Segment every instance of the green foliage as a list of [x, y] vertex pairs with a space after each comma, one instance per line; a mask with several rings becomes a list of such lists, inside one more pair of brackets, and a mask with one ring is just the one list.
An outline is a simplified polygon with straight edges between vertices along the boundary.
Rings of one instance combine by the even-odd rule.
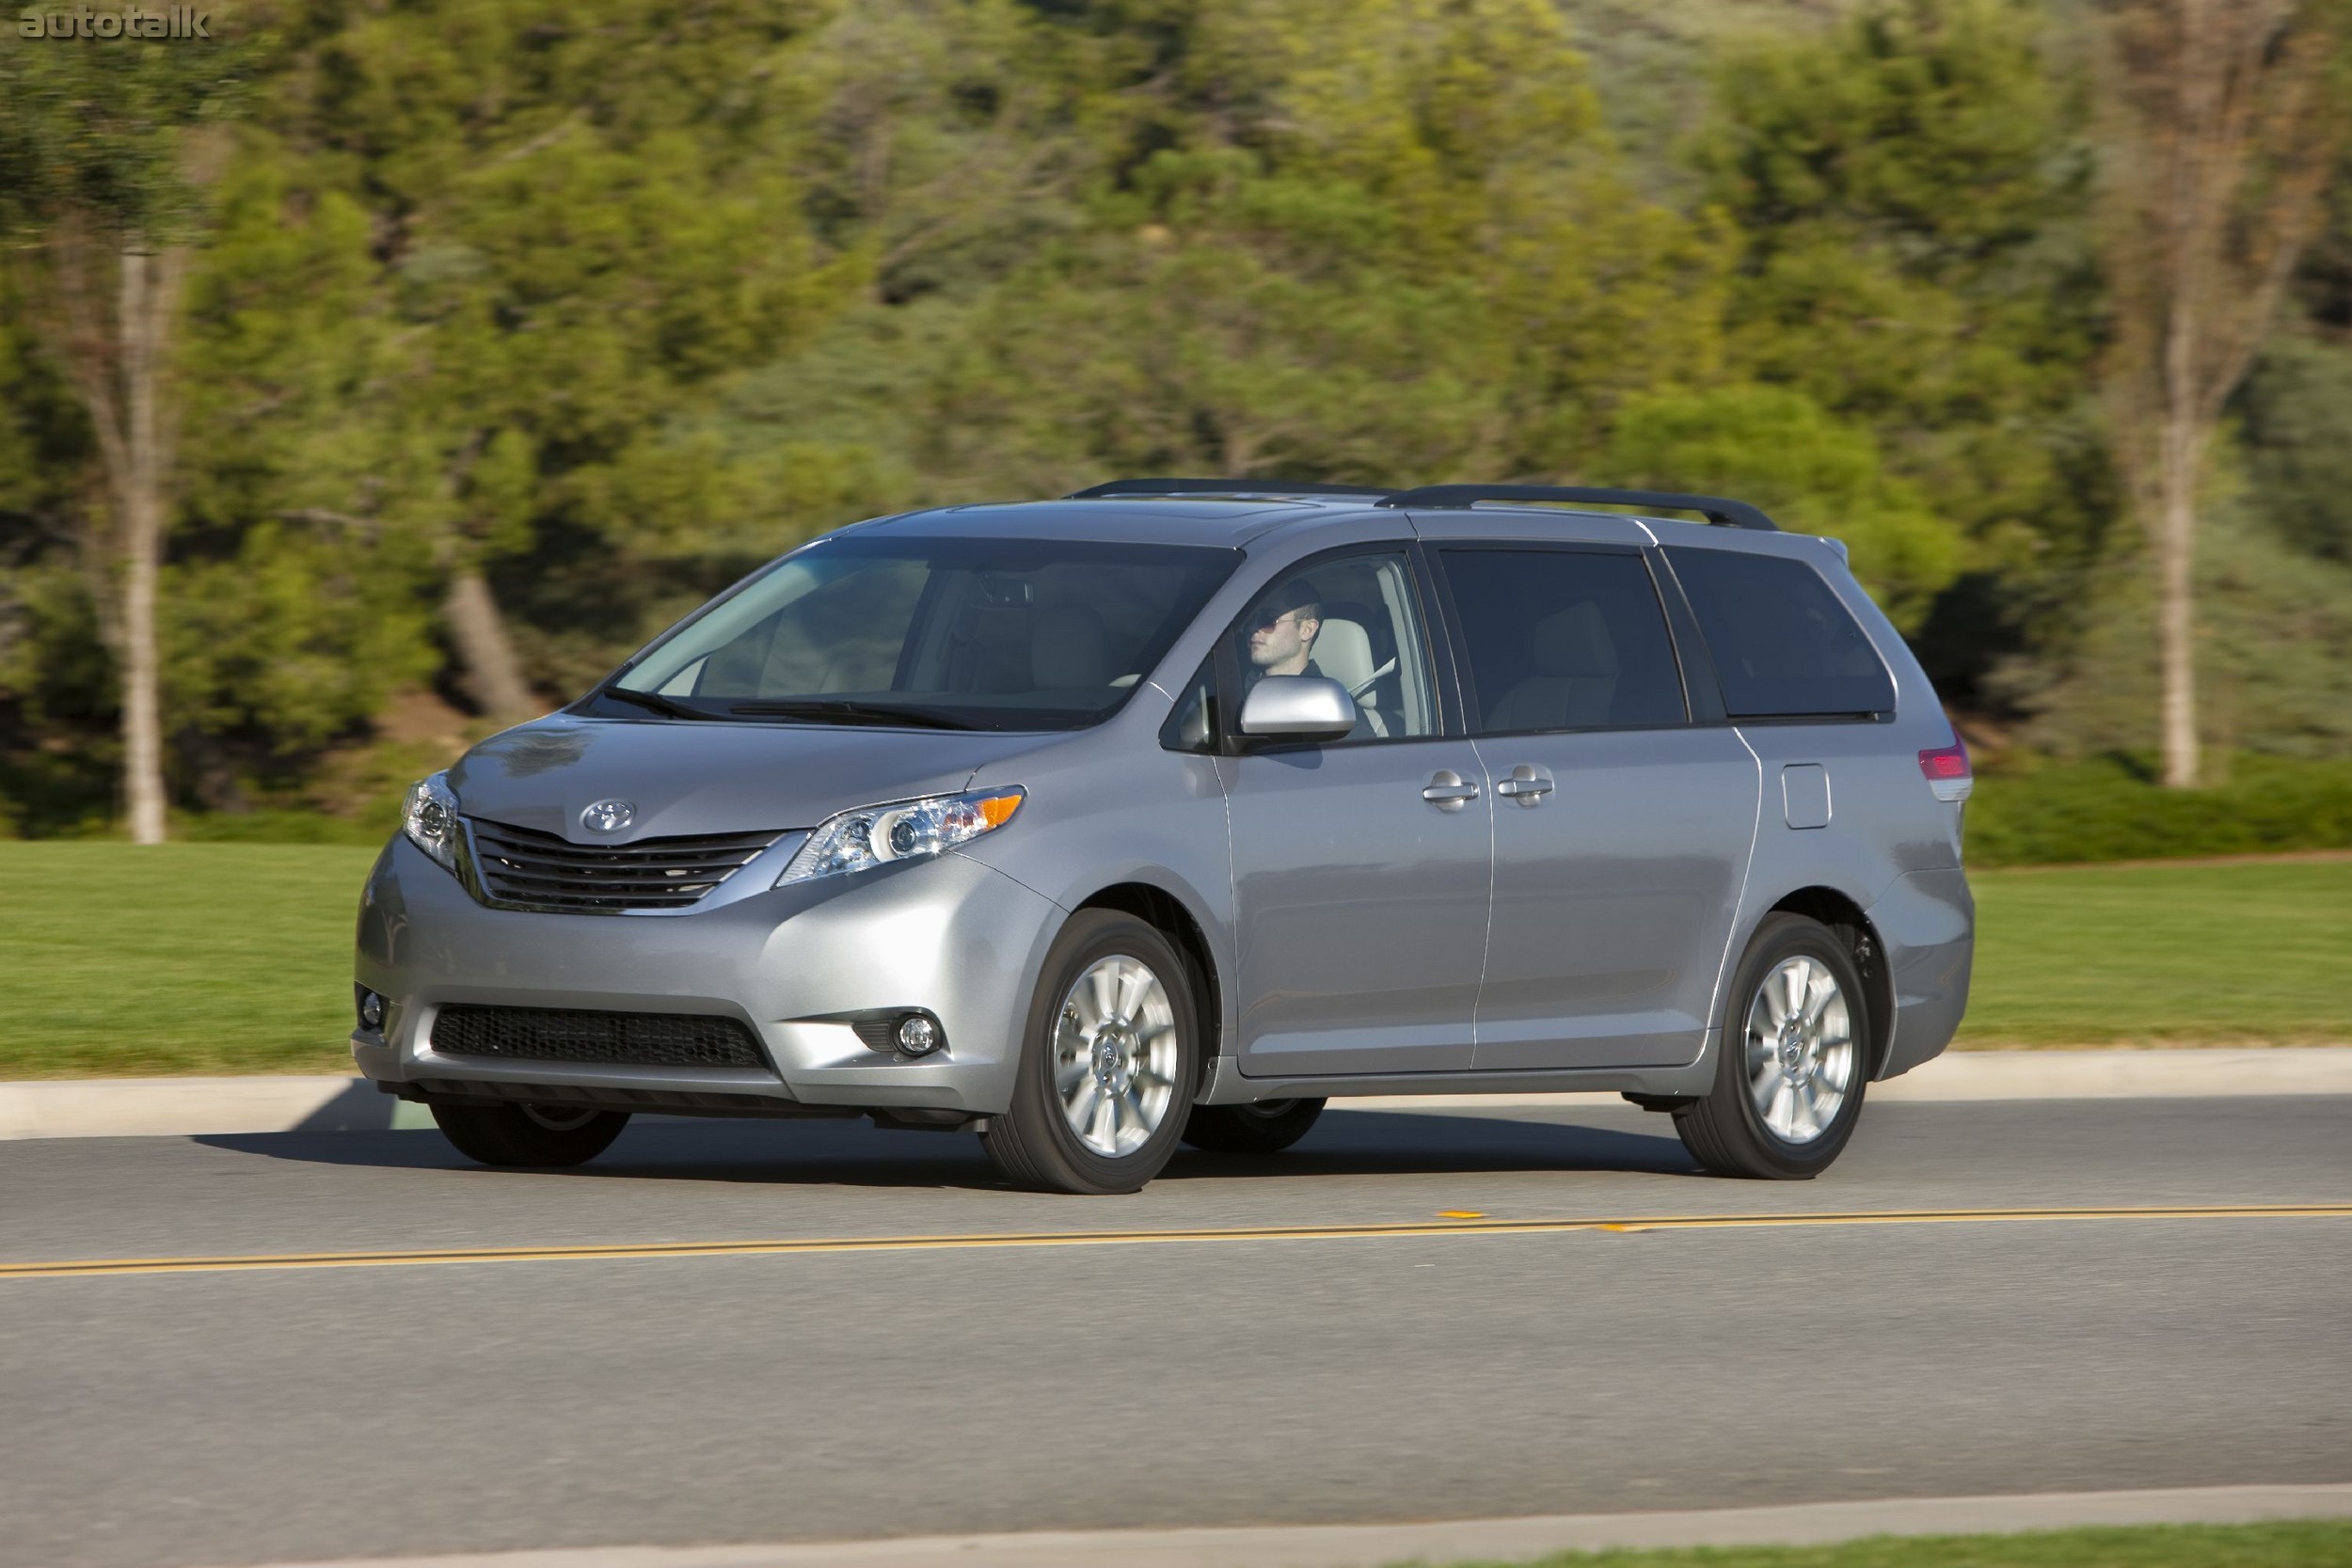
[[215, 238], [192, 284], [182, 367], [189, 409], [180, 548], [165, 575], [166, 704], [175, 732], [239, 747], [249, 768], [278, 773], [369, 720], [394, 687], [427, 676], [437, 660], [423, 604], [426, 561], [421, 540], [394, 524], [345, 514], [382, 490], [377, 401], [398, 360], [394, 323], [376, 296], [366, 211], [346, 193], [319, 187], [270, 137], [256, 135], [217, 192]]
[[2352, 344], [2291, 335], [2271, 344], [2238, 398], [2249, 485], [2260, 511], [2291, 549], [2352, 564]]
[[0, 235], [33, 236], [59, 219], [78, 219], [159, 245], [188, 236], [200, 221], [201, 198], [188, 176], [186, 131], [220, 122], [237, 107], [259, 55], [253, 40], [210, 48], [153, 48], [127, 42], [48, 41], [30, 47], [14, 39], [0, 54]]
[[1890, 474], [1869, 432], [1835, 419], [1804, 394], [1788, 388], [1747, 385], [1658, 396], [1629, 404], [1621, 416], [1602, 470], [1613, 483], [1656, 488], [1681, 487], [1739, 496], [1768, 507], [1785, 529], [1832, 535], [1848, 543], [1854, 570], [1900, 626], [1915, 626], [1957, 571], [1960, 545], [1952, 531], [1934, 515], [1915, 484]]
[[1720, 127], [1701, 155], [1717, 195], [1734, 209], [1758, 258], [1806, 250], [1834, 234], [1863, 242], [1907, 274], [1950, 283], [1967, 283], [1999, 268], [2018, 247], [2031, 245], [2081, 190], [2052, 165], [2063, 157], [2069, 114], [2065, 88], [2036, 46], [2047, 14], [2018, 0], [1882, 0], [1857, 8], [1826, 43], [1804, 39], [1754, 40], [1730, 52], [1717, 78]]
[[376, 851], [398, 825], [397, 806], [409, 783], [431, 768], [418, 768], [392, 792], [388, 792], [357, 818], [330, 816], [314, 810], [263, 807], [247, 811], [190, 813], [172, 821], [172, 837], [175, 842], [208, 845], [344, 846]]
[[[703, 6], [684, 11], [615, 4], [556, 7], [520, 0], [354, 14], [303, 40], [264, 120], [274, 139], [264, 153], [296, 200], [364, 214], [359, 331], [336, 349], [364, 380], [322, 424], [339, 429], [334, 462], [310, 468], [313, 509], [360, 517], [400, 564], [411, 606], [430, 601], [452, 570], [504, 562], [545, 631], [519, 639], [542, 680], [562, 689], [611, 661], [644, 631], [668, 563], [685, 562], [691, 589], [707, 589], [711, 489], [678, 486], [694, 459], [665, 428], [704, 383], [786, 351], [861, 272], [857, 258], [818, 256], [798, 182], [771, 147], [805, 105], [806, 85], [781, 61], [809, 19], [764, 6]], [[602, 629], [584, 662], [550, 646], [585, 610]], [[612, 563], [601, 576], [566, 569], [598, 557]]]
[[[2352, 756], [2352, 565], [2314, 556], [2281, 538], [2277, 529], [2255, 526], [2248, 497], [2223, 493], [2212, 502], [2196, 564], [2201, 639], [2199, 677], [2204, 736], [2224, 753], [2235, 748], [2286, 756]], [[2039, 748], [2061, 755], [2137, 749], [2152, 740], [2156, 677], [2149, 652], [2155, 643], [2148, 573], [2137, 551], [2124, 551], [2088, 579], [2065, 661], [2018, 661], [1996, 674], [1995, 685], [2035, 716], [2023, 732]]]
[[33, 526], [60, 538], [70, 531], [69, 514], [76, 499], [76, 480], [94, 456], [88, 425], [55, 362], [42, 353], [33, 315], [41, 308], [24, 268], [0, 266], [0, 511], [16, 519], [19, 530]]
[[2053, 40], [2053, 11], [2022, 0], [1870, 0], [1821, 38], [1760, 37], [1729, 49], [1718, 69], [1715, 114], [1696, 153], [1708, 196], [1730, 214], [1743, 251], [1728, 313], [1733, 362], [1748, 376], [1794, 388], [1876, 436], [1888, 470], [1965, 536], [1966, 549], [1943, 559], [1994, 578], [1995, 610], [1931, 646], [1931, 671], [1949, 693], [1970, 698], [2000, 652], [2049, 638], [2100, 552], [2116, 502], [2088, 403], [2100, 306], [2087, 227], [2089, 161], [2080, 92]]
[[110, 712], [114, 700], [113, 670], [104, 653], [87, 580], [63, 549], [42, 549], [41, 522], [29, 516], [16, 538], [17, 562], [0, 573], [0, 705], [16, 722], [0, 724], [0, 836], [46, 834], [103, 824], [112, 802], [119, 752], [112, 730], [93, 721]]
[[2217, 768], [2226, 781], [2195, 791], [2162, 788], [2148, 756], [2110, 756], [2068, 763], [2049, 763], [1979, 776], [1966, 813], [1966, 857], [1972, 867], [2352, 848], [2352, 760], [2312, 761], [2242, 753]]
[[0, 265], [0, 834], [46, 831], [103, 813], [111, 797], [111, 739], [92, 735], [92, 720], [112, 708], [112, 673], [100, 633], [88, 575], [75, 548], [78, 515], [90, 501], [94, 456], [90, 428], [54, 362], [42, 353], [32, 321], [33, 302], [26, 269]]
[[418, 607], [398, 593], [372, 592], [370, 552], [343, 538], [262, 522], [244, 533], [232, 559], [184, 562], [174, 569], [169, 583], [173, 606], [166, 679], [176, 721], [219, 735], [262, 728], [281, 750], [313, 750], [378, 710], [392, 689], [430, 673], [431, 654]]

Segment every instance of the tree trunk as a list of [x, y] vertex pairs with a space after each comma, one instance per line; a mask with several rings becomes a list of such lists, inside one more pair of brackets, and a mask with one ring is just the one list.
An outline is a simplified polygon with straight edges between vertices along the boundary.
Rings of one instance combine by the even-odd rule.
[[2197, 502], [2209, 436], [2200, 415], [2194, 359], [2198, 334], [2198, 284], [2206, 281], [2189, 275], [2171, 277], [2170, 309], [2166, 324], [2156, 456], [2155, 509], [2151, 523], [2159, 664], [2159, 730], [2163, 784], [2174, 788], [2195, 787], [2199, 781], [2201, 748], [2196, 711], [2193, 628], [2193, 566]]
[[[152, 247], [136, 232], [105, 242], [77, 216], [57, 223], [47, 239], [51, 276], [64, 325], [56, 346], [88, 412], [106, 483], [109, 528], [86, 530], [86, 569], [91, 573], [102, 629], [118, 657], [120, 676], [123, 800], [134, 843], [161, 844], [167, 832], [157, 618], [158, 585], [174, 463], [177, 423], [167, 380], [168, 348], [187, 252], [183, 246]], [[107, 264], [113, 267], [112, 311], [100, 302]]]
[[2201, 742], [2196, 708], [2192, 594], [2198, 475], [2201, 466], [2187, 449], [2197, 446], [2186, 418], [2175, 416], [2167, 420], [2153, 553], [2156, 576], [2155, 604], [2159, 658], [2162, 782], [2169, 788], [2192, 788], [2200, 783]]
[[176, 300], [180, 266], [177, 255], [151, 256], [135, 239], [119, 256], [119, 301], [124, 412], [123, 470], [114, 487], [122, 560], [122, 689], [123, 784], [132, 839], [141, 845], [161, 844], [167, 837], [157, 608], [167, 476], [170, 465], [169, 439], [159, 386], [164, 347]]
[[478, 568], [467, 567], [453, 574], [444, 606], [444, 617], [462, 667], [468, 692], [485, 714], [505, 724], [536, 717], [543, 709], [528, 687], [503, 625], [502, 617], [485, 576]]

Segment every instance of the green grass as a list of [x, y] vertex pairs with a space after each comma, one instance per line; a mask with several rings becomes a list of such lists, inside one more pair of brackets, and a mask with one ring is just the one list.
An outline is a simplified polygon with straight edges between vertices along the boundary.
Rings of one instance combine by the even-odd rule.
[[[350, 953], [357, 897], [373, 851], [344, 846], [176, 844], [151, 848], [105, 842], [0, 841], [0, 1078], [341, 1070], [347, 1066]], [[1994, 871], [1974, 876], [1979, 906], [1979, 958], [1963, 1046], [2352, 1041], [2352, 862]]]
[[140, 847], [118, 843], [0, 842], [0, 1078], [348, 1070], [352, 947], [358, 896], [374, 849], [338, 846], [184, 844]]
[[1979, 907], [1977, 966], [1963, 1046], [2147, 1043], [2344, 1043], [2352, 1035], [2352, 862], [2031, 869], [1976, 873], [1971, 878]]
[[[1874, 1538], [1823, 1546], [1721, 1548], [1557, 1554], [1519, 1568], [2352, 1568], [2352, 1520], [2319, 1520], [2250, 1525], [2110, 1528], [1996, 1535]], [[1466, 1562], [1455, 1568], [1492, 1568]]]

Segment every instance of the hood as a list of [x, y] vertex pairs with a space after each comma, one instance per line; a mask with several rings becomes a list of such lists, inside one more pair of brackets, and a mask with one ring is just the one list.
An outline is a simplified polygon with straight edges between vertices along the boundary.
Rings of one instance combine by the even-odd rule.
[[[495, 735], [469, 751], [447, 774], [464, 815], [561, 835], [577, 843], [624, 844], [646, 838], [812, 828], [834, 813], [863, 804], [962, 790], [977, 767], [1068, 736], [693, 721], [629, 721], [558, 715]], [[627, 800], [634, 809], [634, 824], [619, 832], [590, 834], [580, 825], [582, 808], [606, 800]]]

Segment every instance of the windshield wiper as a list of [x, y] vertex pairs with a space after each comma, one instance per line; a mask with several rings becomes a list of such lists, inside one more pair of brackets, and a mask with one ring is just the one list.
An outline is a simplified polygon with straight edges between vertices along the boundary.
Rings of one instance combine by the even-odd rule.
[[852, 724], [893, 725], [947, 730], [970, 730], [979, 727], [946, 714], [924, 709], [836, 699], [746, 703], [734, 705], [728, 710], [735, 715], [781, 718]]
[[656, 692], [608, 686], [596, 694], [625, 702], [666, 716], [692, 720], [709, 720], [717, 717], [706, 711], [690, 706]]

